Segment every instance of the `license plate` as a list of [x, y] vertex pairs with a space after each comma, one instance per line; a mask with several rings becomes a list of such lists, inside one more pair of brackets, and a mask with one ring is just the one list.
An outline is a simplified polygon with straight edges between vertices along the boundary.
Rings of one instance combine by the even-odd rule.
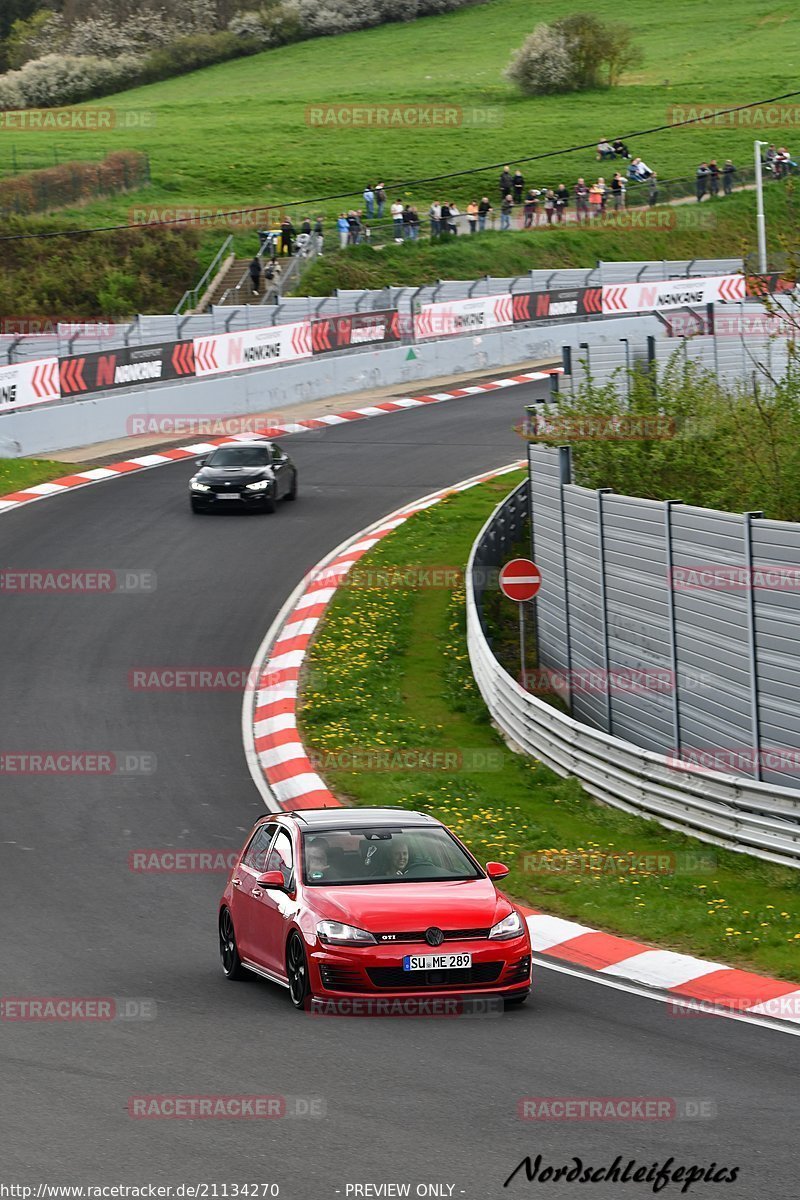
[[403, 960], [403, 971], [422, 971], [460, 969], [469, 969], [472, 965], [472, 955], [468, 953], [447, 953], [431, 955], [406, 955]]
[[217, 493], [217, 499], [222, 500], [238, 500], [241, 498], [239, 493]]

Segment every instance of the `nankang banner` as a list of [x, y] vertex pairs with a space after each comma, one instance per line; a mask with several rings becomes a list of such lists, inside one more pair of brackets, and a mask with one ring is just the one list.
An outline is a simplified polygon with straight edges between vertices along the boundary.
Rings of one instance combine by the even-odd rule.
[[401, 316], [396, 310], [381, 310], [370, 312], [350, 314], [336, 317], [315, 319], [311, 323], [312, 348], [314, 354], [324, 353], [349, 347], [396, 342], [401, 339]]
[[57, 358], [50, 358], [0, 366], [0, 413], [45, 402], [59, 399], [60, 395], [59, 385], [58, 362]]
[[173, 343], [126, 347], [107, 351], [67, 357], [59, 360], [60, 389], [63, 396], [72, 396], [117, 388], [142, 386], [194, 374], [190, 343], [173, 342]]
[[653, 283], [643, 283], [602, 286], [602, 308], [604, 314], [667, 310], [675, 308], [702, 306], [709, 303], [741, 301], [745, 299], [746, 289], [745, 277], [740, 274], [717, 277], [691, 277]]
[[414, 317], [414, 335], [416, 339], [437, 338], [480, 332], [513, 324], [513, 307], [511, 293], [497, 295], [422, 305]]
[[239, 332], [194, 339], [195, 372], [198, 377], [310, 357], [312, 353], [311, 336], [311, 324], [308, 320], [288, 324], [257, 328]]

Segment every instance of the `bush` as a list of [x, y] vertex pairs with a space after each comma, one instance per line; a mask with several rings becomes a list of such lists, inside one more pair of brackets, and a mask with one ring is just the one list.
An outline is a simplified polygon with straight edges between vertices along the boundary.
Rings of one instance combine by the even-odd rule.
[[134, 56], [122, 56], [113, 60], [52, 54], [28, 63], [19, 70], [0, 76], [0, 109], [19, 109], [31, 107], [53, 107], [78, 102], [119, 90], [135, 81], [144, 61]]
[[300, 40], [302, 33], [297, 13], [289, 10], [278, 0], [256, 9], [240, 13], [231, 20], [228, 30], [239, 38], [251, 39], [262, 49]]
[[137, 151], [120, 151], [110, 154], [100, 162], [73, 162], [0, 179], [0, 214], [26, 214], [49, 211], [56, 208], [143, 185], [149, 179], [149, 166], [147, 156]]
[[636, 53], [630, 29], [622, 23], [603, 23], [591, 14], [575, 14], [550, 24], [540, 23], [513, 56], [504, 76], [527, 94], [532, 95], [591, 89], [605, 85], [614, 86], [618, 81], [622, 70], [634, 60]]
[[30, 61], [60, 48], [63, 38], [63, 20], [62, 16], [47, 9], [41, 9], [26, 20], [17, 20], [12, 24], [5, 46], [6, 61], [8, 69], [18, 69]]

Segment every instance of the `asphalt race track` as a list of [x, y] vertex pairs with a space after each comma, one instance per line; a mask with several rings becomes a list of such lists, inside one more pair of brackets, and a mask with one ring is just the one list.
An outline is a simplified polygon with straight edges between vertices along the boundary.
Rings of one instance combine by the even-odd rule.
[[[177, 463], [38, 503], [0, 517], [0, 565], [5, 568], [122, 569], [155, 571], [157, 588], [144, 594], [11, 595], [0, 592], [0, 675], [4, 695], [0, 750], [147, 751], [158, 760], [154, 775], [0, 778], [1, 995], [146, 998], [157, 1003], [155, 1019], [90, 1023], [0, 1022], [0, 1182], [21, 1184], [279, 1184], [281, 1198], [307, 1200], [390, 1193], [346, 1190], [351, 1184], [438, 1184], [443, 1196], [645, 1197], [654, 1194], [650, 1183], [527, 1182], [522, 1170], [505, 1190], [502, 1184], [527, 1153], [557, 1167], [578, 1155], [587, 1166], [608, 1166], [617, 1154], [647, 1167], [658, 1160], [740, 1169], [737, 1183], [694, 1184], [690, 1196], [786, 1200], [797, 1195], [798, 1039], [734, 1020], [674, 1017], [666, 1005], [547, 970], [537, 971], [534, 1001], [505, 1017], [431, 1020], [325, 1018], [295, 1013], [282, 990], [261, 980], [231, 985], [217, 967], [216, 910], [223, 874], [136, 874], [127, 866], [130, 852], [141, 848], [236, 849], [263, 806], [246, 768], [240, 729], [241, 692], [142, 692], [128, 687], [128, 671], [144, 667], [248, 667], [268, 625], [303, 573], [347, 535], [427, 492], [522, 456], [522, 444], [512, 431], [531, 390], [520, 387], [283, 439], [300, 470], [300, 498], [273, 515], [192, 517], [185, 490], [193, 463]], [[143, 1094], [264, 1094], [323, 1098], [326, 1117], [267, 1120], [135, 1120], [128, 1113], [128, 1097]], [[673, 1097], [709, 1102], [716, 1115], [702, 1120], [523, 1123], [516, 1110], [522, 1097]], [[680, 1183], [658, 1194], [678, 1197]]]

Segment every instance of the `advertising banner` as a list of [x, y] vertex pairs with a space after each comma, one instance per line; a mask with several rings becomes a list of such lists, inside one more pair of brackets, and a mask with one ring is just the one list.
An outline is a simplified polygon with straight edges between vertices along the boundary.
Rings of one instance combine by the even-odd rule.
[[381, 310], [369, 312], [350, 314], [336, 317], [315, 319], [311, 323], [311, 333], [313, 353], [318, 354], [355, 346], [390, 343], [399, 341], [401, 336], [400, 315], [396, 310]]
[[422, 305], [414, 318], [414, 335], [416, 339], [437, 338], [480, 332], [486, 330], [511, 325], [514, 321], [512, 298], [509, 292], [500, 295], [428, 304]]
[[194, 339], [195, 372], [198, 377], [310, 357], [312, 353], [311, 321], [292, 323]]
[[745, 299], [745, 278], [742, 274], [717, 277], [682, 278], [666, 281], [602, 286], [602, 310], [604, 314], [611, 314], [650, 311], [659, 311], [677, 308], [702, 306], [709, 303], [741, 301]]
[[60, 398], [58, 364], [57, 358], [45, 359], [0, 366], [0, 412], [10, 411]]
[[62, 396], [71, 396], [124, 387], [133, 387], [193, 375], [194, 369], [191, 343], [185, 342], [125, 347], [106, 351], [68, 357], [59, 359], [60, 388]]

